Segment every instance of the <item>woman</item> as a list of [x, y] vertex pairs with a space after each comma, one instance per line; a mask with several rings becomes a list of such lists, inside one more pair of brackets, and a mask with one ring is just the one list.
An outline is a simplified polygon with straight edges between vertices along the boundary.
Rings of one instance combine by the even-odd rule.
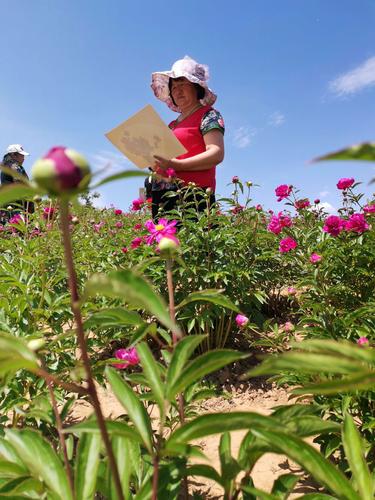
[[[24, 161], [26, 156], [30, 154], [24, 150], [22, 145], [18, 144], [13, 144], [8, 146], [2, 161], [1, 165], [28, 179], [28, 176], [23, 166]], [[30, 213], [34, 213], [34, 203], [20, 200], [13, 203], [11, 211], [1, 211], [1, 224], [7, 223], [8, 219], [17, 213], [24, 210]], [[22, 182], [19, 178], [15, 177], [8, 173], [1, 171], [1, 186], [17, 182]]]
[[[215, 200], [214, 194], [216, 186], [216, 166], [224, 160], [224, 122], [219, 112], [212, 108], [217, 96], [208, 87], [207, 83], [209, 76], [208, 67], [198, 63], [186, 55], [185, 58], [177, 61], [173, 65], [171, 71], [153, 73], [151, 86], [156, 97], [166, 103], [170, 109], [180, 113], [176, 120], [172, 121], [169, 126], [188, 152], [170, 160], [156, 155], [153, 169], [164, 178], [160, 181], [153, 181], [152, 188], [152, 211], [154, 219], [162, 206], [164, 210], [172, 210], [175, 206], [177, 197], [164, 197], [167, 191], [177, 190], [177, 183], [171, 182], [170, 175], [171, 169], [175, 170], [175, 174], [186, 186], [190, 181], [205, 190], [210, 189], [212, 204]], [[199, 205], [198, 210], [204, 210], [206, 203]]]

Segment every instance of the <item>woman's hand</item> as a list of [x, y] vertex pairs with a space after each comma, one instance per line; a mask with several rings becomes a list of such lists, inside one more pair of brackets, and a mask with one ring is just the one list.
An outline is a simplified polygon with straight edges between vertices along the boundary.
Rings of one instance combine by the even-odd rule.
[[155, 160], [155, 163], [153, 167], [153, 169], [157, 171], [158, 169], [165, 170], [169, 168], [174, 168], [173, 164], [173, 160], [169, 160], [163, 157], [156, 155], [154, 156]]

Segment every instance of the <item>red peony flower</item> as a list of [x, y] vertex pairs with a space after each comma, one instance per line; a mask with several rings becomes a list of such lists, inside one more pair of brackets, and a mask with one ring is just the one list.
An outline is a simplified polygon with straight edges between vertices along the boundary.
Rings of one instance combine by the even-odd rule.
[[353, 185], [355, 181], [354, 178], [342, 178], [338, 181], [337, 186], [337, 188], [341, 190], [345, 190], [349, 188]]

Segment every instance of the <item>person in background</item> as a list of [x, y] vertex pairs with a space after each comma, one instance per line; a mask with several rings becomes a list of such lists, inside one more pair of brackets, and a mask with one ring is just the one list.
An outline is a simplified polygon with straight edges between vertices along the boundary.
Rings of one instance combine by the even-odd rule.
[[[18, 144], [12, 144], [7, 147], [5, 154], [1, 163], [2, 166], [6, 167], [23, 176], [28, 180], [28, 176], [23, 166], [24, 161], [26, 156], [29, 156], [29, 153], [25, 151], [22, 145]], [[24, 211], [30, 213], [34, 213], [34, 203], [27, 201], [19, 200], [11, 204], [12, 210], [1, 210], [2, 213], [1, 222], [6, 223], [8, 219], [17, 213]], [[1, 186], [22, 181], [21, 180], [4, 171], [1, 171]]]
[[177, 197], [164, 197], [168, 191], [176, 191], [181, 184], [171, 178], [171, 172], [175, 172], [175, 177], [181, 180], [183, 186], [193, 183], [202, 189], [198, 210], [203, 211], [207, 205], [203, 200], [206, 189], [210, 195], [210, 204], [215, 203], [216, 173], [216, 166], [224, 160], [224, 122], [220, 113], [212, 107], [216, 100], [216, 96], [207, 84], [209, 77], [208, 66], [200, 64], [188, 56], [173, 63], [171, 71], [153, 73], [151, 87], [156, 97], [167, 104], [171, 110], [179, 113], [178, 117], [169, 124], [172, 131], [188, 152], [170, 160], [155, 155], [155, 164], [152, 169], [158, 174], [157, 179], [152, 182], [152, 216], [156, 220], [160, 207], [165, 211], [173, 210], [176, 205]]

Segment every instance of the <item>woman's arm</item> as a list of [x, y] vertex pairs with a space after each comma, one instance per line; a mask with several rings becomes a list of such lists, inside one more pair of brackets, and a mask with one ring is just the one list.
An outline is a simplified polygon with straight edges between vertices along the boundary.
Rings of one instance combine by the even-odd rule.
[[176, 159], [176, 158], [169, 160], [159, 156], [155, 156], [156, 161], [154, 167], [164, 170], [172, 167], [176, 172], [183, 171], [198, 171], [212, 168], [212, 166], [217, 165], [223, 161], [224, 157], [224, 141], [223, 134], [220, 130], [216, 129], [206, 133], [203, 137], [206, 147], [206, 151], [189, 158], [181, 159]]

